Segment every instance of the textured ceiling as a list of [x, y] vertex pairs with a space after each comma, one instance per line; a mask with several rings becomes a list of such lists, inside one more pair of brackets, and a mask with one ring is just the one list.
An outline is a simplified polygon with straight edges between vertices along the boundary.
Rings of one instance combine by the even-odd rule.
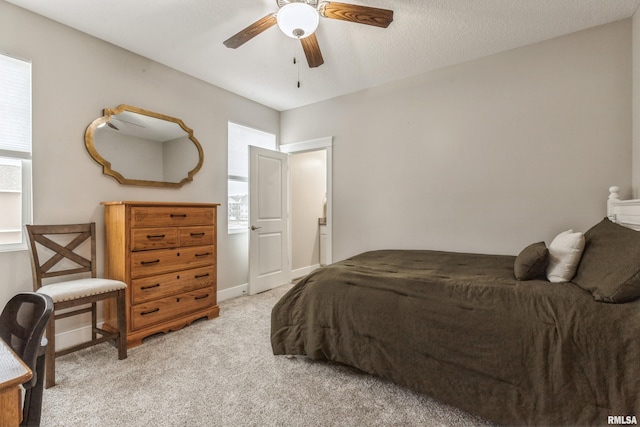
[[[414, 75], [632, 16], [640, 4], [640, 0], [366, 0], [340, 0], [344, 2], [394, 10], [394, 20], [387, 29], [322, 18], [316, 34], [324, 57], [325, 64], [315, 69], [309, 69], [298, 41], [288, 38], [277, 27], [272, 27], [237, 49], [227, 49], [222, 42], [258, 19], [278, 10], [276, 0], [108, 0], [6, 0], [12, 3], [260, 103], [282, 111]], [[302, 60], [297, 65], [292, 64], [294, 55]]]

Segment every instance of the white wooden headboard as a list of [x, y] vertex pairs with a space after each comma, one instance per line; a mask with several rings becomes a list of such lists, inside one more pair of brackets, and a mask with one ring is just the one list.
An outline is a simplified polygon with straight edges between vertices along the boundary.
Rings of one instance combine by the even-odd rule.
[[611, 221], [635, 230], [640, 231], [640, 199], [620, 200], [619, 193], [619, 187], [615, 186], [609, 187], [609, 194], [607, 206], [607, 216]]

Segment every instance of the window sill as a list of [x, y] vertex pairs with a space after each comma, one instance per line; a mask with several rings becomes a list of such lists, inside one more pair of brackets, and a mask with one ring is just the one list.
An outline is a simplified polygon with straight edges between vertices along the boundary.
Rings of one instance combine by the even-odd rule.
[[228, 229], [228, 234], [240, 234], [247, 233], [248, 231], [248, 229], [238, 228], [234, 228], [236, 229]]

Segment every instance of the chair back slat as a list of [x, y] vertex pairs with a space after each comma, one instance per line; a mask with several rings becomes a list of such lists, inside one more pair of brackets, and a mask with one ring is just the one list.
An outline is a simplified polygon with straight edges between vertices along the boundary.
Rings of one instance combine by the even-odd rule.
[[42, 279], [47, 278], [64, 276], [68, 276], [76, 274], [85, 273], [89, 271], [91, 271], [84, 268], [78, 268], [76, 269], [72, 269], [58, 270], [50, 272], [43, 272], [41, 275]]
[[63, 246], [43, 235], [35, 235], [34, 237], [37, 243], [55, 252], [55, 254], [47, 261], [40, 266], [40, 267], [43, 272], [47, 272], [65, 258], [70, 260], [79, 265], [83, 266], [85, 271], [91, 271], [91, 260], [84, 257], [74, 252], [73, 249], [77, 248], [79, 245], [91, 237], [90, 233], [82, 233], [66, 246]]
[[[27, 225], [26, 228], [30, 243], [30, 250], [33, 274], [34, 291], [43, 286], [42, 278], [56, 277], [81, 273], [91, 273], [91, 277], [96, 277], [96, 259], [95, 222], [86, 224], [40, 225]], [[90, 259], [74, 251], [83, 243], [90, 239]], [[54, 240], [54, 235], [72, 235], [77, 234], [69, 243], [63, 245]], [[54, 253], [42, 263], [40, 259], [39, 246]], [[76, 264], [71, 267], [63, 267], [60, 263], [64, 260], [68, 260]], [[56, 266], [58, 270], [53, 270]]]

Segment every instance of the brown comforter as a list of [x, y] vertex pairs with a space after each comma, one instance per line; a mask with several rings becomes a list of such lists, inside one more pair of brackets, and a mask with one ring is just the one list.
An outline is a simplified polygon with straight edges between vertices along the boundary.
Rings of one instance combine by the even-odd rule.
[[551, 283], [544, 281], [516, 281], [513, 272], [514, 257], [407, 250], [367, 252], [315, 271], [296, 284], [273, 308], [271, 338], [274, 355], [291, 354], [336, 361], [385, 378], [477, 415], [502, 424], [596, 424], [607, 425], [609, 416], [640, 416], [640, 301], [623, 304], [596, 303], [592, 296], [572, 283]]

